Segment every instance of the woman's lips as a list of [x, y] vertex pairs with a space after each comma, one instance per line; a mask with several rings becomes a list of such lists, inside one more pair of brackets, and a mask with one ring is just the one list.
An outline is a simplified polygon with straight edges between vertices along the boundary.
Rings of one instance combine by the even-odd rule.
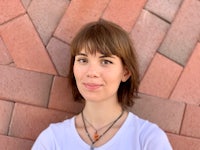
[[85, 85], [86, 89], [91, 90], [95, 90], [99, 89], [102, 85], [101, 84], [91, 83], [84, 83], [84, 87]]

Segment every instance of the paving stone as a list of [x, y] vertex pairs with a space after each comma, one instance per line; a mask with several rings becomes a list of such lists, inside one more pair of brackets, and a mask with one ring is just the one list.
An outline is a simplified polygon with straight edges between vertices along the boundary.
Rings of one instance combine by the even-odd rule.
[[28, 9], [28, 13], [40, 36], [42, 40], [45, 45], [47, 44], [50, 38], [58, 24], [66, 9], [69, 3], [69, 1], [63, 0], [32, 0], [32, 1]]
[[200, 138], [200, 118], [199, 120], [200, 116], [200, 107], [195, 105], [187, 105], [184, 118], [183, 120], [181, 132], [182, 135], [186, 135], [187, 136]]
[[12, 67], [0, 65], [0, 98], [22, 102], [41, 106], [47, 106], [50, 90], [52, 82], [52, 76], [50, 75], [34, 72], [23, 70], [22, 70]]
[[200, 139], [188, 137], [181, 136], [173, 134], [168, 134], [168, 135], [170, 142], [171, 143], [174, 150], [200, 150]]
[[33, 141], [25, 139], [15, 138], [17, 137], [12, 137], [1, 135], [0, 136], [0, 141], [1, 149], [4, 150], [30, 150], [33, 144]]
[[74, 113], [77, 113], [81, 111], [83, 107], [83, 104], [76, 102], [75, 103], [72, 94], [71, 88], [68, 83], [68, 79], [66, 78], [59, 77], [55, 77], [54, 80], [53, 84], [50, 98], [49, 107], [50, 108], [61, 110]]
[[199, 70], [200, 62], [200, 43], [198, 43], [193, 52], [183, 72], [181, 77], [176, 86], [170, 98], [178, 101], [183, 101], [187, 103], [200, 105], [200, 77], [200, 68]]
[[139, 90], [141, 93], [145, 93], [150, 95], [157, 96], [163, 98], [168, 98], [173, 90], [182, 72], [183, 68], [179, 65], [163, 56], [157, 53], [154, 58], [149, 67], [143, 79], [142, 80], [140, 85]]
[[189, 56], [190, 56], [195, 45], [198, 40], [200, 32], [200, 27], [199, 29], [200, 23], [200, 2], [196, 0], [184, 0], [184, 1], [173, 22], [170, 29], [167, 34], [160, 48], [159, 47], [159, 52], [160, 52], [170, 58], [182, 65], [186, 65]]
[[1, 31], [0, 33], [5, 44], [16, 65], [20, 68], [42, 72], [50, 74], [56, 74], [56, 72], [46, 50], [33, 26], [27, 15], [24, 15], [13, 20], [2, 26]]
[[70, 49], [69, 45], [55, 38], [51, 38], [51, 39], [48, 45], [47, 44], [47, 49], [56, 68], [59, 75], [66, 77], [68, 74], [70, 62]]
[[25, 9], [27, 9], [30, 4], [32, 0], [21, 0], [22, 3]]
[[10, 64], [12, 61], [12, 59], [3, 41], [2, 40], [1, 36], [0, 38], [0, 64], [7, 65], [5, 64]]
[[133, 40], [134, 44], [138, 57], [138, 58], [140, 73], [141, 78], [144, 74], [151, 61], [154, 56], [156, 51], [160, 45], [170, 25], [159, 18], [152, 14], [147, 11], [143, 10], [134, 27], [130, 35]]
[[132, 113], [133, 112], [140, 117], [150, 121], [159, 125], [163, 130], [173, 133], [179, 133], [180, 131], [181, 125], [185, 107], [185, 104], [183, 103], [164, 99], [154, 97], [145, 95], [144, 94], [140, 94], [139, 96], [140, 98], [136, 100], [134, 105], [131, 109]]
[[93, 21], [97, 21], [100, 17], [102, 14], [102, 13], [106, 7], [109, 0], [103, 0], [99, 1], [89, 0], [85, 1], [81, 0], [74, 0], [76, 1], [71, 1], [69, 6], [60, 23], [54, 35], [59, 38], [68, 43], [70, 43], [72, 39], [81, 27], [82, 26], [87, 23]]
[[60, 111], [53, 110], [27, 105], [16, 103], [10, 127], [9, 135], [12, 136], [28, 139], [35, 140], [41, 131], [48, 127], [49, 124], [57, 122], [62, 121], [68, 117], [71, 117], [72, 115], [73, 114], [68, 114], [64, 112]]
[[8, 132], [9, 124], [11, 119], [13, 107], [14, 107], [14, 103], [1, 100], [0, 101], [0, 115], [1, 113], [0, 118], [0, 134], [5, 134], [5, 136]]
[[7, 1], [5, 0], [1, 0], [0, 3], [0, 24], [1, 24], [11, 19], [13, 19], [13, 18], [22, 14], [25, 13], [25, 10], [22, 5], [20, 1], [21, 0], [11, 0]]
[[162, 18], [163, 18], [171, 23], [174, 18], [182, 2], [182, 0], [167, 0], [169, 1], [163, 0], [148, 0], [145, 6], [145, 10], [146, 9], [156, 14]]
[[118, 24], [123, 27], [126, 31], [130, 32], [132, 28], [140, 14], [147, 0], [128, 0], [124, 1], [120, 0], [111, 0], [103, 15], [103, 17], [104, 19], [112, 21]]

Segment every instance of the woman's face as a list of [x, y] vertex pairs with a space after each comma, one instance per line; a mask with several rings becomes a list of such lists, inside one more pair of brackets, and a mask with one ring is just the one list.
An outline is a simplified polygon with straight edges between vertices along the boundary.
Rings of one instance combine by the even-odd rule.
[[102, 101], [106, 100], [117, 101], [117, 93], [119, 86], [121, 82], [124, 82], [129, 78], [130, 74], [128, 70], [124, 67], [120, 58], [115, 55], [108, 56], [104, 56], [103, 54], [97, 52], [96, 54], [92, 54], [88, 53], [87, 54], [85, 50], [81, 50], [79, 54], [75, 56], [74, 69], [73, 67], [74, 74], [76, 81], [77, 86], [79, 91], [86, 101]]

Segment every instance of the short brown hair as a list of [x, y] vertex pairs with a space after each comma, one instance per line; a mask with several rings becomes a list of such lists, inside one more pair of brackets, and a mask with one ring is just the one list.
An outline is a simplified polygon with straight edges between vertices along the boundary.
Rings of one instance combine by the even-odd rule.
[[139, 84], [139, 77], [138, 64], [136, 59], [135, 50], [133, 46], [130, 38], [126, 31], [116, 24], [108, 21], [102, 20], [97, 21], [89, 23], [82, 27], [78, 34], [74, 38], [71, 44], [71, 61], [69, 73], [69, 82], [72, 87], [72, 93], [75, 101], [82, 101], [84, 100], [77, 87], [73, 71], [74, 61], [75, 61], [75, 57], [83, 48], [87, 51], [92, 54], [98, 52], [108, 56], [112, 55], [116, 55], [121, 59], [124, 66], [127, 67], [131, 74], [130, 78], [125, 82], [121, 82], [118, 91], [118, 102], [124, 107], [131, 106], [134, 104], [133, 97], [137, 97]]

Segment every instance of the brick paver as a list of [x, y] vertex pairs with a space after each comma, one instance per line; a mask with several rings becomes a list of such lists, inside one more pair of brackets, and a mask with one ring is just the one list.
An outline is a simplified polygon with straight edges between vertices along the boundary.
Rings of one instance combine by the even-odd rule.
[[1, 113], [0, 118], [0, 134], [5, 134], [5, 136], [8, 132], [9, 125], [11, 118], [14, 105], [14, 103], [6, 101], [0, 100], [0, 115]]
[[155, 96], [161, 97], [164, 98], [168, 98], [170, 95], [180, 76], [182, 71], [182, 67], [179, 65], [170, 60], [163, 56], [157, 53], [154, 58], [149, 67], [144, 77], [141, 82], [141, 84], [139, 90], [140, 92]]
[[4, 150], [30, 150], [33, 144], [33, 141], [24, 139], [16, 138], [17, 137], [12, 137], [8, 136], [0, 135], [0, 141], [1, 149]]
[[68, 74], [70, 59], [70, 52], [69, 47], [70, 49], [69, 45], [55, 38], [52, 38], [49, 42], [48, 46], [47, 44], [47, 49], [50, 56], [56, 68], [59, 75], [66, 77]]
[[118, 24], [123, 27], [123, 28], [129, 32], [132, 28], [135, 23], [141, 12], [143, 7], [144, 7], [146, 0], [128, 0], [124, 1], [118, 0], [111, 0], [103, 15], [103, 17], [104, 19], [112, 21]]
[[145, 10], [143, 10], [140, 15], [130, 35], [133, 40], [134, 44], [138, 57], [139, 66], [141, 78], [143, 76], [148, 66], [153, 58], [165, 35], [169, 27], [169, 24], [157, 17], [149, 12]]
[[57, 77], [54, 80], [52, 88], [50, 100], [49, 104], [49, 108], [51, 108], [65, 111], [69, 112], [76, 113], [80, 112], [82, 110], [83, 104], [75, 102], [74, 101], [71, 92], [71, 88], [69, 86], [67, 78]]
[[27, 15], [25, 15], [17, 18], [8, 23], [3, 26], [0, 33], [5, 44], [13, 59], [15, 64], [19, 67], [25, 69], [48, 73], [51, 74], [56, 74], [56, 72], [52, 63], [43, 45], [30, 20]]
[[199, 105], [200, 103], [200, 82], [200, 68], [199, 70], [200, 62], [200, 43], [198, 43], [194, 50], [194, 51], [190, 58], [188, 63], [185, 68], [182, 75], [175, 88], [171, 96], [171, 100], [172, 99], [180, 101], [183, 101], [188, 103], [195, 104]]
[[136, 100], [135, 104], [132, 109], [133, 112], [139, 116], [157, 124], [163, 129], [166, 131], [173, 133], [179, 133], [180, 131], [183, 115], [184, 114], [185, 104], [176, 102], [150, 96], [144, 95], [139, 95], [140, 98]]
[[47, 44], [61, 18], [63, 15], [69, 3], [69, 1], [63, 0], [32, 0], [32, 1], [28, 9], [28, 13], [30, 16], [30, 17], [38, 32], [39, 33], [42, 40], [45, 45]]
[[50, 75], [33, 72], [22, 70], [13, 67], [5, 66], [1, 66], [0, 64], [0, 98], [4, 98], [9, 100], [13, 100], [19, 102], [27, 103], [37, 105], [43, 106], [43, 107], [47, 106], [51, 83], [52, 83], [52, 76]]
[[182, 2], [182, 0], [167, 1], [165, 0], [148, 0], [145, 6], [146, 9], [154, 13], [168, 21], [171, 22], [174, 18]]
[[112, 21], [122, 26], [129, 34], [134, 43], [138, 57], [140, 77], [141, 81], [139, 92], [140, 99], [136, 99], [135, 105], [129, 109], [142, 118], [146, 119], [159, 125], [167, 134], [174, 150], [200, 150], [200, 118], [200, 98], [200, 68], [200, 1], [198, 0], [127, 0], [56, 0], [0, 0], [0, 115], [0, 149], [5, 150], [30, 150], [34, 141], [41, 131], [47, 127], [50, 123], [59, 122], [80, 112], [85, 105], [74, 101], [72, 97], [71, 88], [68, 83], [68, 76], [70, 57], [70, 45], [73, 38], [78, 31], [84, 24], [101, 19]]
[[184, 1], [169, 31], [159, 50], [159, 52], [160, 52], [168, 57], [181, 64], [184, 65], [186, 64], [189, 57], [199, 37], [200, 31], [200, 27], [199, 29], [200, 23], [200, 10], [199, 12], [200, 6], [200, 2], [197, 0], [184, 0]]
[[89, 22], [98, 20], [102, 14], [102, 12], [106, 7], [109, 0], [93, 1], [95, 0], [87, 0], [87, 2], [80, 0], [74, 0], [76, 1], [71, 1], [71, 2], [59, 25], [55, 33], [55, 36], [65, 41], [66, 42], [70, 43], [75, 34], [76, 34], [81, 27], [83, 25]]

